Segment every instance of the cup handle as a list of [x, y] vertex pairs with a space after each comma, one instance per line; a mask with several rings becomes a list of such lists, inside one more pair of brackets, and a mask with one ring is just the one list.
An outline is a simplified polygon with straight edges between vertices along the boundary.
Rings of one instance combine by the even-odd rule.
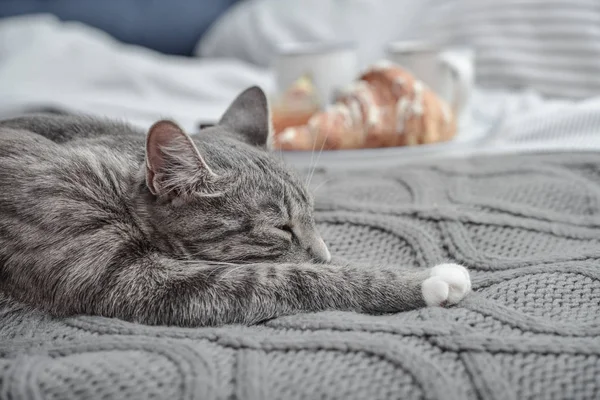
[[461, 57], [450, 51], [444, 52], [440, 55], [440, 62], [446, 66], [451, 70], [454, 81], [452, 107], [454, 112], [459, 115], [464, 111], [469, 101], [473, 84], [474, 69], [472, 64], [472, 60], [468, 57]]

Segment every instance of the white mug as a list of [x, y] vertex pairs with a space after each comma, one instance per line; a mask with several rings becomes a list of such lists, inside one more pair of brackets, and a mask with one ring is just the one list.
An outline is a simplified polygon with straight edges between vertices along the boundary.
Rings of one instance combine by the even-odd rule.
[[470, 115], [470, 104], [471, 94], [474, 82], [474, 53], [469, 47], [443, 47], [429, 42], [409, 41], [391, 42], [387, 48], [387, 56], [389, 60], [407, 69], [418, 79], [427, 84], [433, 91], [450, 104], [458, 120], [460, 128], [466, 128]]
[[278, 94], [282, 93], [299, 78], [304, 75], [309, 75], [316, 89], [321, 104], [326, 105], [332, 102], [336, 90], [348, 84], [354, 80], [358, 71], [356, 46], [350, 43], [291, 43], [280, 47], [279, 51], [273, 65]]

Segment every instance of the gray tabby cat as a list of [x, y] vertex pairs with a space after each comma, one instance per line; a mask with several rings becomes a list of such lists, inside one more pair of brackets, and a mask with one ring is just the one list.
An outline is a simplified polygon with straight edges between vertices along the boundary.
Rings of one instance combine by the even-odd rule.
[[104, 316], [148, 324], [202, 326], [232, 323], [252, 324], [286, 314], [324, 310], [350, 310], [367, 313], [397, 312], [423, 306], [457, 303], [470, 289], [469, 275], [464, 267], [446, 263], [424, 272], [404, 273], [395, 268], [355, 267], [327, 264], [331, 256], [314, 223], [311, 196], [299, 180], [267, 152], [270, 128], [269, 113], [264, 93], [256, 87], [244, 91], [231, 105], [218, 125], [202, 130], [199, 135], [188, 136], [175, 123], [163, 120], [153, 125], [146, 136], [124, 124], [67, 116], [29, 116], [0, 122], [0, 291], [19, 301], [60, 317], [84, 314]]

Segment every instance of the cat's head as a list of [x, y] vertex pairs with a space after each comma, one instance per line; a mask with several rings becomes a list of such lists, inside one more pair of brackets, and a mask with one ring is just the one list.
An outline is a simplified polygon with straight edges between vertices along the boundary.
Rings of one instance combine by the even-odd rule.
[[238, 96], [224, 114], [219, 124], [202, 130], [198, 135], [189, 136], [171, 121], [159, 121], [150, 128], [146, 144], [146, 209], [156, 237], [163, 247], [176, 254], [196, 259], [232, 262], [254, 262], [263, 261], [292, 262], [310, 261], [327, 262], [331, 256], [317, 230], [313, 216], [312, 198], [305, 185], [276, 158], [271, 156], [268, 151], [272, 133], [269, 110], [265, 94], [257, 87], [251, 87]]

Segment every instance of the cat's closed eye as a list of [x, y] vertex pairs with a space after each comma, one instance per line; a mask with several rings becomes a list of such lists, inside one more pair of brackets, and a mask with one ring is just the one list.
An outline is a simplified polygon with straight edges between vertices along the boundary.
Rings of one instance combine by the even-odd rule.
[[290, 239], [290, 240], [294, 237], [294, 233], [292, 228], [289, 224], [285, 224], [283, 225], [282, 225], [275, 227]]

